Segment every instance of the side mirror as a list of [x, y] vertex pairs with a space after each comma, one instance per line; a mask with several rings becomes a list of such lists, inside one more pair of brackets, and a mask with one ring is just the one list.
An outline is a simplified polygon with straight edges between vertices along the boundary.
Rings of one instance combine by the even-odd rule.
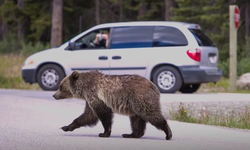
[[66, 50], [74, 50], [75, 48], [75, 42], [73, 42], [69, 41], [68, 46], [67, 45]]

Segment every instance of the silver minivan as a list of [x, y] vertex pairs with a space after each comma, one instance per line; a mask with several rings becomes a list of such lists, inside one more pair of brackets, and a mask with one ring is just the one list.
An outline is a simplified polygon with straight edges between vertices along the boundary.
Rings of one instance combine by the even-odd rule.
[[[218, 50], [211, 40], [202, 32], [201, 27], [197, 24], [186, 23], [182, 22], [154, 21], [143, 21], [141, 22], [130, 22], [108, 23], [95, 26], [80, 34], [58, 47], [36, 53], [27, 58], [22, 69], [22, 76], [25, 82], [32, 83], [38, 83], [43, 90], [57, 90], [60, 82], [63, 78], [74, 70], [87, 71], [93, 69], [97, 69], [107, 74], [114, 74], [118, 75], [127, 74], [137, 74], [145, 77], [156, 85], [162, 93], [174, 93], [177, 91], [184, 93], [192, 93], [197, 91], [202, 83], [215, 82], [219, 81], [222, 75], [222, 71], [216, 67], [219, 57]], [[97, 45], [93, 44], [97, 34], [102, 34], [107, 33], [109, 37], [107, 46]]]

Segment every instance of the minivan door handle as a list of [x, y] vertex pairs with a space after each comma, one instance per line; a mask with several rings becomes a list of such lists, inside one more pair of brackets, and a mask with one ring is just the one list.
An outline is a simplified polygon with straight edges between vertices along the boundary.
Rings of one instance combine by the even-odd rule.
[[112, 59], [116, 59], [115, 60], [123, 58], [120, 56], [112, 56]]
[[109, 58], [106, 56], [99, 56], [99, 60], [107, 60]]

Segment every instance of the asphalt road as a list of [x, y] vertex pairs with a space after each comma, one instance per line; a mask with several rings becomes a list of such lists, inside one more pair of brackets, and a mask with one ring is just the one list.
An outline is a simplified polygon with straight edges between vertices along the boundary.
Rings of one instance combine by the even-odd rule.
[[[53, 92], [36, 91], [14, 90], [0, 90], [0, 150], [70, 150], [96, 150], [100, 149], [105, 150], [158, 150], [164, 149], [175, 150], [179, 150], [183, 149], [188, 150], [249, 150], [250, 146], [250, 131], [194, 124], [184, 123], [168, 120], [170, 126], [173, 132], [173, 139], [170, 141], [166, 141], [164, 133], [154, 128], [151, 124], [147, 124], [146, 134], [141, 139], [126, 139], [122, 138], [121, 134], [131, 132], [130, 125], [128, 117], [119, 115], [115, 115], [111, 138], [101, 138], [97, 135], [104, 130], [103, 129], [100, 122], [96, 126], [91, 128], [89, 127], [77, 129], [72, 132], [64, 132], [58, 128], [70, 123], [83, 112], [85, 102], [78, 99], [57, 101], [52, 98]], [[233, 97], [233, 95], [221, 94], [195, 94], [189, 95], [179, 94], [169, 95], [162, 95], [162, 100], [168, 101], [167, 97], [171, 97], [171, 100], [181, 100], [186, 97], [192, 97], [192, 100], [214, 99], [217, 97], [221, 99]], [[238, 94], [237, 97], [241, 99], [248, 98], [250, 95], [242, 94]]]

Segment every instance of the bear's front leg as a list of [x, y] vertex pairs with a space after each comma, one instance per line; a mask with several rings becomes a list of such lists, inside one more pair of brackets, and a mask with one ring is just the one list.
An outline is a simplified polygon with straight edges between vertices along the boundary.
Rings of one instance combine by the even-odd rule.
[[110, 137], [111, 133], [112, 122], [113, 118], [113, 111], [108, 107], [100, 100], [99, 100], [92, 102], [90, 106], [97, 116], [102, 123], [102, 124], [104, 128], [104, 133], [100, 133], [99, 136], [100, 137]]
[[96, 116], [90, 108], [88, 103], [86, 102], [85, 106], [85, 110], [83, 114], [82, 114], [77, 118], [70, 124], [67, 126], [65, 126], [61, 127], [62, 130], [66, 132], [68, 131], [72, 131], [77, 128], [80, 128], [82, 126], [93, 126], [97, 124], [98, 120], [97, 116]]

